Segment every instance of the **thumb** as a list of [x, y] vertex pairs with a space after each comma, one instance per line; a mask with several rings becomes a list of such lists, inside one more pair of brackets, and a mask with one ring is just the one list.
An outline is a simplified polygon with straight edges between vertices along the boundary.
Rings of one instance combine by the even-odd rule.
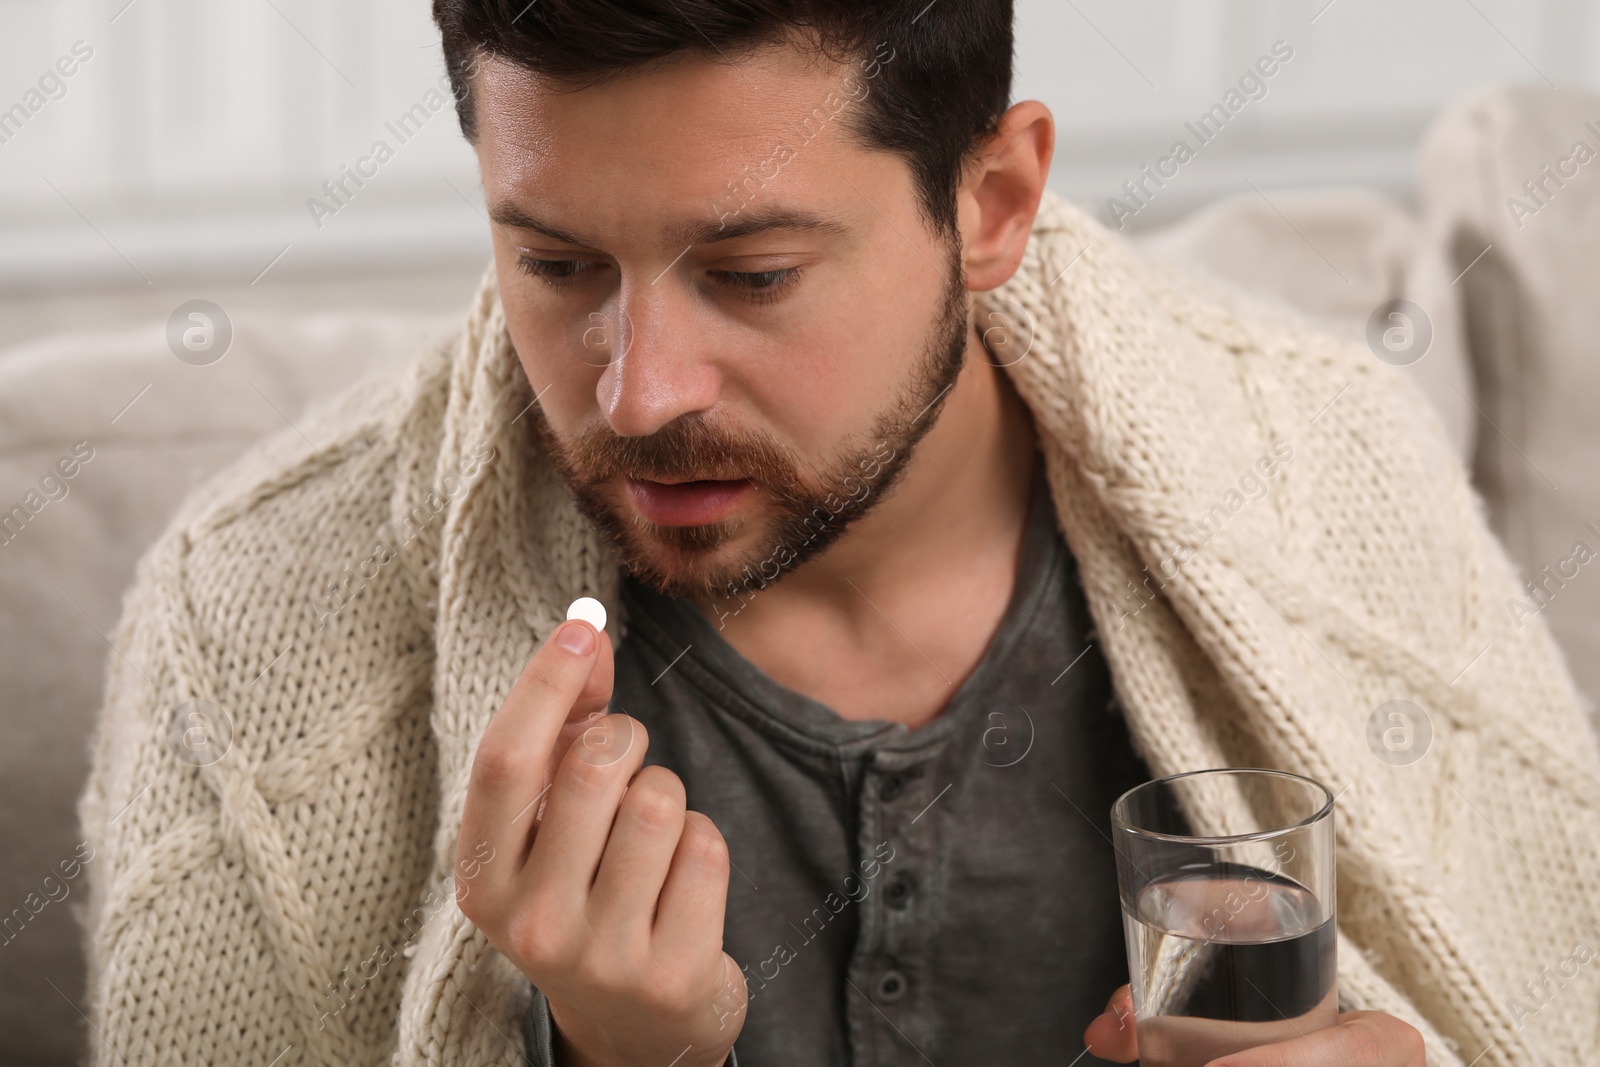
[[[599, 649], [591, 668], [590, 674], [558, 732], [544, 770], [540, 799], [534, 819], [535, 826], [541, 821], [548, 797], [548, 788], [553, 783], [555, 774], [572, 743], [602, 715], [606, 713], [613, 693], [615, 672], [614, 651], [609, 634], [602, 629], [598, 634]], [[590, 626], [586, 621], [567, 624]]]
[[567, 719], [567, 724], [585, 721], [605, 712], [613, 693], [615, 670], [613, 646], [608, 632], [601, 630], [598, 634], [599, 651], [591, 668], [590, 676], [575, 701]]
[[1106, 1010], [1089, 1024], [1084, 1034], [1085, 1045], [1096, 1057], [1120, 1063], [1133, 1062], [1139, 1055], [1130, 985], [1124, 985], [1116, 990], [1108, 1002]]

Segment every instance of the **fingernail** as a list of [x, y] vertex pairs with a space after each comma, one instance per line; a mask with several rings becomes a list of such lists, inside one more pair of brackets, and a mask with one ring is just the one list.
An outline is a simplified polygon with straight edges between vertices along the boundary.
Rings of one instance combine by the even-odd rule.
[[558, 629], [555, 640], [558, 645], [574, 654], [586, 656], [594, 652], [597, 646], [593, 630], [582, 622], [570, 622], [564, 624]]

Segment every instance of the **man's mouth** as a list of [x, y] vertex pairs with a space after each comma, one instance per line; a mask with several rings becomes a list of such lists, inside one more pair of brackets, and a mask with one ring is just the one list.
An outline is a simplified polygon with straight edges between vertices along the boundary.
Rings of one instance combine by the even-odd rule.
[[630, 478], [626, 482], [631, 500], [640, 514], [650, 522], [667, 526], [697, 526], [721, 521], [733, 513], [744, 499], [755, 487], [749, 479], [714, 480], [688, 480], [671, 483]]

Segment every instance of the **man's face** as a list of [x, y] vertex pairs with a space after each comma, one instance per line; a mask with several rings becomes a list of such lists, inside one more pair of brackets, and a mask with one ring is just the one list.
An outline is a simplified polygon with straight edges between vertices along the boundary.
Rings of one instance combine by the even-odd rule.
[[729, 64], [689, 58], [583, 90], [567, 91], [506, 60], [486, 57], [474, 78], [478, 157], [492, 219], [499, 290], [511, 338], [540, 403], [530, 413], [556, 468], [586, 514], [616, 546], [629, 570], [666, 594], [713, 599], [786, 572], [819, 552], [883, 497], [936, 417], [968, 344], [968, 303], [958, 247], [930, 232], [917, 210], [912, 175], [901, 157], [861, 149], [845, 133], [843, 121], [864, 99], [887, 48], [863, 64], [838, 66], [774, 48]]

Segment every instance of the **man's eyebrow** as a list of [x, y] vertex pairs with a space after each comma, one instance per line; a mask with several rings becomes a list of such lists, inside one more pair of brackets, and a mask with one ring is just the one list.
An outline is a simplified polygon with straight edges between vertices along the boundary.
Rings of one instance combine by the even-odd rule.
[[535, 231], [560, 242], [586, 247], [592, 247], [578, 236], [548, 224], [538, 219], [517, 205], [507, 202], [500, 202], [490, 207], [488, 212], [491, 222], [501, 226]]
[[736, 211], [717, 220], [707, 219], [678, 225], [667, 232], [668, 244], [675, 245], [706, 244], [746, 237], [773, 230], [802, 232], [842, 238], [850, 235], [853, 229], [844, 219], [797, 208], [768, 205]]
[[[707, 244], [751, 236], [773, 230], [804, 232], [837, 237], [847, 237], [853, 230], [843, 219], [802, 209], [770, 205], [742, 209], [717, 219], [698, 220], [677, 224], [666, 231], [664, 240], [671, 246]], [[544, 222], [517, 205], [501, 201], [490, 208], [489, 217], [496, 224], [540, 233], [554, 240], [588, 249], [599, 250], [597, 246], [579, 235]]]

